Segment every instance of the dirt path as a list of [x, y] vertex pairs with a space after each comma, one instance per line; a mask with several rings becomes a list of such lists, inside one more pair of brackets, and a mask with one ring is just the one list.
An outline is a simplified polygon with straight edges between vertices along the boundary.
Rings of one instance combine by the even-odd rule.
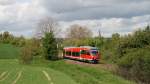
[[113, 64], [102, 63], [96, 64], [92, 64], [84, 62], [82, 62], [74, 60], [66, 60], [66, 63], [73, 64], [75, 64], [83, 66], [92, 67], [100, 69], [98, 68], [100, 68], [111, 71], [115, 72], [117, 68], [117, 66]]

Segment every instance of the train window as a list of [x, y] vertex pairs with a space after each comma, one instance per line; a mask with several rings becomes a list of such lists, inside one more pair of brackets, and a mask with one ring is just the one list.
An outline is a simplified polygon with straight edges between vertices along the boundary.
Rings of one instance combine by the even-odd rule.
[[69, 55], [71, 56], [71, 51], [69, 51]]
[[98, 54], [98, 51], [91, 51], [91, 53], [94, 57], [95, 56]]
[[81, 50], [81, 54], [86, 54], [86, 50]]
[[69, 55], [67, 50], [66, 55]]
[[72, 56], [75, 56], [75, 52], [72, 52]]
[[67, 51], [66, 54], [66, 55], [71, 56], [71, 51]]
[[88, 51], [87, 50], [86, 55], [90, 55], [90, 52]]
[[76, 52], [76, 56], [80, 56], [80, 52]]
[[78, 52], [72, 52], [72, 56], [80, 56], [80, 53]]

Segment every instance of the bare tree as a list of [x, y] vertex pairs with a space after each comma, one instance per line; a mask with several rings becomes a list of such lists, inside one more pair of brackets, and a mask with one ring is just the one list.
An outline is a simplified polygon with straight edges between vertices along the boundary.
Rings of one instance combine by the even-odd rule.
[[38, 26], [36, 30], [36, 37], [41, 37], [47, 32], [48, 33], [49, 32], [53, 32], [55, 36], [60, 32], [60, 28], [59, 30], [57, 21], [50, 17], [46, 17], [42, 19], [41, 19], [38, 24], [37, 26]]
[[68, 38], [77, 39], [83, 39], [88, 38], [93, 36], [91, 35], [93, 35], [91, 30], [88, 28], [84, 26], [79, 26], [81, 25], [73, 24], [75, 25], [71, 25], [70, 28], [67, 29], [67, 33], [68, 32], [66, 37]]

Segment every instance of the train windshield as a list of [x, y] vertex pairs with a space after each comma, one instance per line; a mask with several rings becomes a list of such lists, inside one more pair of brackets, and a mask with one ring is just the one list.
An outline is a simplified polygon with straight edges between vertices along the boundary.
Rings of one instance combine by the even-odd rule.
[[91, 51], [92, 56], [96, 56], [98, 53], [98, 51], [94, 50], [95, 51]]

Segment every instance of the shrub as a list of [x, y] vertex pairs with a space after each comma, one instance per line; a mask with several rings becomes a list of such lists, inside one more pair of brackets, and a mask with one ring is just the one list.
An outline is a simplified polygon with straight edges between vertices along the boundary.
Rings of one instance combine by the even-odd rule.
[[33, 58], [33, 54], [32, 56], [33, 51], [31, 50], [33, 50], [31, 46], [30, 45], [26, 45], [22, 48], [21, 52], [21, 56], [20, 59], [22, 63], [27, 64], [31, 63], [31, 62]]
[[[150, 83], [150, 78], [149, 80], [150, 72], [150, 51], [149, 53], [150, 48], [148, 47], [141, 49], [136, 48], [138, 49], [132, 49], [128, 50], [128, 53], [123, 56], [118, 62], [118, 64], [122, 73], [119, 73], [122, 75], [127, 77], [128, 78], [133, 79], [139, 82], [139, 81], [143, 82], [147, 84]], [[123, 73], [123, 72], [127, 72], [128, 73]]]
[[34, 39], [30, 39], [26, 40], [25, 45], [22, 47], [21, 52], [21, 61], [24, 63], [30, 63], [32, 61], [33, 57], [34, 56], [38, 56], [42, 54], [42, 48], [40, 44], [40, 40], [33, 38]]

